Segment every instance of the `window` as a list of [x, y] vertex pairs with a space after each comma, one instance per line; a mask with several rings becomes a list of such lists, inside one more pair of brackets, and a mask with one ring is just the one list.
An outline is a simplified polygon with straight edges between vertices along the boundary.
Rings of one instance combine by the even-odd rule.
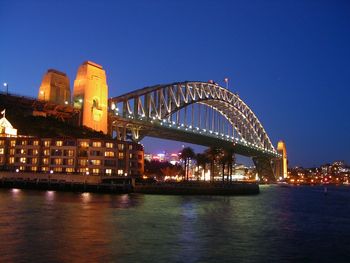
[[122, 169], [118, 169], [117, 174], [119, 175], [123, 175], [123, 171], [124, 172]]
[[129, 150], [132, 150], [133, 148], [133, 146], [131, 145], [129, 145]]
[[142, 160], [142, 155], [140, 153], [138, 156], [139, 161], [140, 160]]
[[124, 150], [124, 144], [118, 144], [118, 150], [120, 151]]
[[54, 164], [57, 165], [62, 165], [62, 159], [60, 158], [55, 158], [54, 160]]
[[106, 143], [106, 148], [113, 148], [113, 143]]
[[93, 142], [92, 146], [93, 144], [93, 147], [101, 147], [101, 142]]
[[74, 172], [74, 168], [67, 168], [64, 170], [68, 173], [70, 173]]
[[39, 142], [40, 141], [37, 140], [33, 141], [33, 145], [36, 146], [40, 145], [39, 144]]
[[82, 166], [86, 166], [87, 162], [87, 160], [85, 159], [81, 159], [80, 161], [79, 159], [79, 164]]
[[133, 158], [133, 154], [130, 153], [129, 156], [130, 160], [131, 159]]
[[21, 141], [21, 145], [27, 145], [27, 141]]
[[101, 164], [101, 160], [90, 160], [90, 163], [93, 165], [100, 165]]
[[20, 159], [21, 164], [22, 163], [26, 163], [26, 159], [27, 158], [23, 157], [21, 158]]
[[4, 154], [4, 148], [0, 148], [0, 154]]
[[118, 154], [118, 158], [121, 159], [125, 158], [124, 157], [124, 153], [123, 152], [119, 152]]
[[89, 145], [90, 144], [86, 141], [81, 141], [80, 143], [80, 147], [88, 147]]
[[74, 163], [74, 159], [68, 159], [67, 162], [68, 165], [73, 165]]
[[95, 174], [99, 174], [99, 169], [95, 168], [93, 170], [92, 168], [92, 173]]
[[105, 157], [114, 157], [114, 152], [112, 151], [106, 151], [105, 153]]
[[72, 150], [64, 150], [64, 156], [67, 156], [72, 157], [74, 155], [74, 151]]
[[42, 166], [41, 171], [46, 172], [50, 169], [47, 167], [43, 167]]
[[37, 164], [38, 160], [37, 158], [32, 158], [32, 164]]
[[14, 157], [10, 157], [9, 159], [9, 163], [12, 164], [14, 163]]
[[33, 155], [38, 155], [39, 153], [39, 151], [37, 149], [33, 149]]
[[10, 149], [10, 155], [14, 155], [15, 153], [15, 149]]
[[111, 175], [112, 173], [112, 169], [106, 169], [105, 172], [106, 174]]
[[15, 140], [11, 140], [10, 143], [10, 144], [11, 147], [15, 147], [16, 143], [16, 141]]
[[50, 141], [46, 140], [45, 139], [44, 144], [45, 147], [49, 147], [50, 145]]
[[47, 165], [49, 162], [48, 158], [43, 158], [42, 161], [43, 164]]
[[26, 154], [26, 150], [25, 149], [21, 149], [20, 152], [22, 154]]
[[56, 146], [62, 146], [63, 145], [63, 141], [56, 141]]
[[31, 171], [37, 171], [37, 167], [36, 166], [32, 166], [34, 167], [31, 167]]
[[52, 170], [55, 172], [62, 172], [62, 168], [60, 167], [56, 167]]
[[3, 146], [4, 144], [4, 140], [0, 140], [0, 146]]

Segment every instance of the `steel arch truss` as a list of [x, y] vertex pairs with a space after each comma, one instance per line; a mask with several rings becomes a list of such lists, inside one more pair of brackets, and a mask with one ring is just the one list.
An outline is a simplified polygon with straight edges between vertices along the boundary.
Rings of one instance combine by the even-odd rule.
[[[174, 124], [171, 120], [171, 116], [181, 110], [189, 107], [194, 104], [204, 105], [217, 112], [227, 120], [232, 127], [233, 134], [222, 134], [223, 140], [229, 138], [235, 143], [242, 144], [270, 154], [278, 155], [270, 140], [264, 128], [252, 110], [237, 95], [218, 85], [204, 82], [181, 82], [165, 85], [159, 85], [134, 91], [118, 97], [111, 98], [109, 102], [110, 116], [112, 116], [110, 126], [117, 127], [116, 123], [126, 119], [129, 127], [134, 126], [133, 134], [138, 133], [138, 127], [143, 123], [148, 123], [151, 125], [155, 125], [159, 124], [163, 126]], [[195, 128], [190, 125], [185, 126], [187, 131], [192, 129], [194, 133], [198, 132]], [[202, 111], [198, 111], [192, 118], [201, 118]]]

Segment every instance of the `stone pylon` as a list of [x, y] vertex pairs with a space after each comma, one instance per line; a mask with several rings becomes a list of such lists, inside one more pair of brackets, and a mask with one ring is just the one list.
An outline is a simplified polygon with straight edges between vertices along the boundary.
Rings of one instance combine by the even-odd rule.
[[48, 101], [57, 104], [66, 105], [70, 104], [71, 100], [71, 94], [69, 80], [68, 76], [64, 73], [53, 69], [49, 69], [43, 78], [39, 91], [38, 96], [38, 100], [44, 101]]
[[108, 119], [108, 89], [105, 71], [102, 66], [87, 60], [79, 67], [74, 84], [73, 97], [74, 107], [81, 109], [80, 121], [80, 125], [89, 127], [97, 131], [101, 131], [106, 135], [108, 131], [107, 117]]

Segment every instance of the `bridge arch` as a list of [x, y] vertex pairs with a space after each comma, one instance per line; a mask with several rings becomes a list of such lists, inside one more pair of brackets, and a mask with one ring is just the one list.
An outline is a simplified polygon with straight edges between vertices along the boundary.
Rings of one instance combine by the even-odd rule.
[[[258, 118], [250, 108], [237, 94], [233, 93], [227, 89], [215, 84], [204, 82], [190, 81], [162, 85], [158, 85], [141, 89], [113, 98], [109, 99], [110, 119], [109, 123], [111, 128], [122, 125], [124, 130], [134, 127], [134, 133], [148, 125], [152, 125], [157, 122], [164, 126], [163, 123], [170, 123], [170, 127], [174, 124], [179, 124], [177, 119], [175, 122], [170, 118], [179, 112], [183, 109], [189, 108], [195, 105], [207, 107], [220, 114], [231, 124], [233, 133], [229, 135], [225, 134], [222, 139], [228, 136], [235, 142], [273, 154], [278, 155], [270, 139]], [[196, 115], [191, 117], [202, 119], [203, 112], [197, 110]], [[192, 129], [197, 132], [193, 125], [185, 125], [185, 132]]]

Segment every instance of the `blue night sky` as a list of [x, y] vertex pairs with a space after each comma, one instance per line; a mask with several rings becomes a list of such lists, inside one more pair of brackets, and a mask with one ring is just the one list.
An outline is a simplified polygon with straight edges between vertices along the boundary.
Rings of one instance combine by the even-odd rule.
[[[222, 84], [225, 77], [230, 77], [230, 89], [239, 93], [241, 98], [250, 106], [263, 124], [274, 144], [280, 139], [285, 139], [291, 165], [312, 166], [343, 159], [350, 164], [350, 120], [349, 116], [350, 84], [350, 1], [310, 1], [300, 0], [284, 1], [253, 1], [249, 0], [235, 1], [125, 1], [28, 1], [0, 0], [0, 82], [8, 82], [10, 92], [36, 97], [44, 73], [51, 67], [67, 73], [72, 85], [78, 68], [83, 61], [90, 60], [103, 65], [107, 73], [110, 96], [120, 95], [131, 90], [155, 84], [189, 80], [214, 80]], [[162, 150], [178, 150], [181, 144], [148, 139], [144, 141], [147, 153]]]

